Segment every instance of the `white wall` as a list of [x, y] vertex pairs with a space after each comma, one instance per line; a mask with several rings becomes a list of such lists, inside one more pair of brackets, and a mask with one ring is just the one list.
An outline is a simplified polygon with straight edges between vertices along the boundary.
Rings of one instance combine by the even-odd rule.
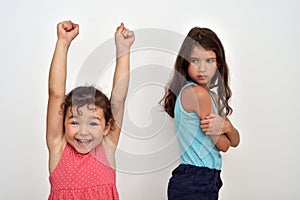
[[[201, 1], [197, 0], [178, 1], [111, 1], [103, 2], [93, 0], [89, 1], [69, 0], [61, 1], [14, 0], [0, 2], [0, 49], [1, 57], [0, 61], [1, 121], [0, 131], [1, 135], [0, 199], [46, 199], [49, 192], [48, 172], [47, 168], [48, 154], [45, 142], [45, 125], [48, 71], [56, 39], [56, 25], [59, 21], [70, 19], [80, 24], [80, 35], [71, 46], [69, 58], [68, 90], [80, 82], [80, 72], [93, 58], [93, 53], [100, 51], [107, 42], [111, 44], [115, 28], [122, 22], [137, 33], [135, 48], [139, 46], [132, 55], [132, 82], [127, 104], [126, 122], [117, 155], [118, 169], [117, 179], [120, 196], [123, 200], [156, 199], [166, 199], [166, 190], [168, 179], [172, 170], [177, 164], [178, 155], [172, 122], [164, 114], [160, 113], [155, 105], [163, 93], [163, 83], [167, 81], [168, 71], [172, 67], [175, 57], [173, 53], [181, 42], [180, 35], [183, 37], [194, 26], [209, 27], [217, 33], [225, 46], [228, 62], [231, 72], [231, 86], [233, 91], [232, 104], [234, 111], [231, 119], [241, 132], [241, 145], [236, 149], [232, 149], [223, 156], [223, 170], [222, 174], [224, 185], [220, 193], [220, 199], [240, 200], [265, 199], [299, 199], [300, 195], [297, 189], [300, 159], [299, 154], [299, 130], [297, 124], [300, 112], [298, 100], [300, 87], [296, 80], [300, 73], [298, 51], [300, 30], [299, 25], [299, 14], [300, 4], [297, 0], [261, 1]], [[109, 91], [113, 59], [109, 59], [100, 69], [101, 75], [98, 82], [105, 91]], [[165, 46], [169, 41], [162, 41], [151, 33], [161, 35], [170, 31], [172, 46]], [[152, 48], [142, 48], [144, 44], [145, 38], [154, 43]], [[112, 56], [114, 50], [110, 45], [105, 55]], [[150, 70], [160, 66], [159, 73]], [[155, 78], [153, 82], [146, 77]]]

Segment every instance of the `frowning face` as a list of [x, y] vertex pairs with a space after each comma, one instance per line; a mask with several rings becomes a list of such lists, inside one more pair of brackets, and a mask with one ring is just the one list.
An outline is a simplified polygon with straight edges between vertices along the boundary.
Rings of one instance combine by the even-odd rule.
[[196, 46], [192, 48], [191, 53], [189, 59], [188, 73], [192, 80], [200, 85], [205, 86], [203, 87], [208, 87], [212, 78], [215, 74], [217, 67], [216, 55], [213, 51], [209, 50], [206, 50], [200, 46]]

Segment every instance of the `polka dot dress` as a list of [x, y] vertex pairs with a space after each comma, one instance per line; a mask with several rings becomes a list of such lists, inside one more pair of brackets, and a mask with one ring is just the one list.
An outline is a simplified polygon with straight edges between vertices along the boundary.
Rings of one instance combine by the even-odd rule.
[[51, 186], [51, 191], [48, 200], [119, 200], [118, 193], [116, 187], [116, 176], [115, 172], [108, 163], [104, 149], [102, 145], [98, 145], [94, 150], [87, 154], [80, 154], [75, 150], [68, 144], [65, 149], [59, 162], [57, 166], [51, 174], [49, 178]]

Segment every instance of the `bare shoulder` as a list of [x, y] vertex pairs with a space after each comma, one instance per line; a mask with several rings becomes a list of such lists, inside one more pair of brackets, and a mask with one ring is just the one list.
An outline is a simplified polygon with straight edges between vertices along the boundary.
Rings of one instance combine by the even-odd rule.
[[196, 85], [192, 86], [192, 87], [196, 95], [198, 100], [202, 100], [200, 99], [204, 100], [210, 97], [208, 90], [203, 87], [198, 85]]
[[182, 92], [181, 99], [181, 103], [184, 110], [188, 112], [195, 112], [201, 118], [199, 119], [204, 119], [207, 115], [213, 112], [213, 109], [210, 95], [206, 88], [201, 87], [203, 86], [196, 85], [192, 85], [194, 86], [189, 86], [185, 88]]
[[201, 104], [205, 104], [209, 103], [210, 99], [210, 98], [209, 94], [207, 90], [201, 86], [195, 85], [191, 86], [189, 86], [183, 89], [180, 99], [183, 107], [187, 112], [194, 112], [198, 109], [200, 102]]

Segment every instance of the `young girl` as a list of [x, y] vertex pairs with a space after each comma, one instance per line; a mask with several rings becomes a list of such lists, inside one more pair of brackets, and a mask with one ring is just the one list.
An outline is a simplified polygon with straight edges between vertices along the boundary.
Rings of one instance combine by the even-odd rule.
[[175, 63], [175, 71], [166, 91], [164, 98], [162, 99], [165, 110], [171, 117], [175, 119], [176, 130], [178, 137], [181, 164], [172, 172], [172, 176], [169, 181], [168, 190], [168, 199], [172, 200], [197, 199], [218, 199], [218, 192], [222, 185], [220, 176], [222, 161], [220, 151], [226, 152], [230, 146], [236, 147], [239, 143], [239, 134], [227, 117], [232, 112], [232, 108], [227, 104], [231, 96], [231, 91], [228, 84], [228, 68], [226, 63], [224, 50], [221, 42], [215, 33], [209, 29], [196, 27], [190, 30], [181, 47]]
[[49, 73], [49, 93], [47, 117], [47, 128], [46, 135], [47, 145], [49, 152], [49, 166], [51, 191], [48, 199], [97, 199], [113, 200], [118, 199], [118, 193], [116, 187], [115, 160], [115, 152], [118, 142], [122, 123], [124, 108], [124, 103], [127, 94], [129, 78], [129, 56], [130, 48], [134, 40], [134, 33], [125, 28], [123, 22], [117, 29], [115, 35], [117, 54], [116, 66], [113, 83], [113, 88], [110, 100], [100, 91], [91, 86], [77, 87], [65, 96], [66, 80], [66, 66], [68, 49], [72, 41], [79, 33], [79, 26], [69, 21], [65, 21], [57, 24], [57, 32], [58, 38]]

